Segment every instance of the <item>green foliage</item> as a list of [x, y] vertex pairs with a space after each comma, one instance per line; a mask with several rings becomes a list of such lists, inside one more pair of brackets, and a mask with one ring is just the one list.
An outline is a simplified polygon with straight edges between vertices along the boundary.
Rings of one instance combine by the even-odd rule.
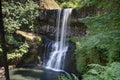
[[11, 34], [9, 34], [5, 36], [5, 38], [7, 42], [8, 46], [7, 44], [7, 47], [12, 47], [10, 46], [8, 45], [15, 45], [13, 46], [18, 47], [24, 42], [20, 42], [16, 40], [15, 39]]
[[[16, 1], [12, 0], [7, 2], [6, 1], [2, 1], [2, 5], [3, 17], [6, 34], [5, 36], [7, 45], [6, 45], [8, 49], [8, 59], [11, 59], [17, 57], [21, 57], [23, 54], [28, 52], [29, 45], [25, 42], [22, 41], [25, 41], [21, 39], [18, 41], [16, 40], [13, 35], [14, 35], [14, 31], [17, 29], [20, 29], [25, 31], [29, 31], [33, 32], [33, 30], [35, 26], [36, 22], [35, 21], [37, 15], [38, 17], [39, 13], [39, 6], [32, 0], [27, 0], [23, 3], [20, 2], [21, 0]], [[0, 53], [2, 53], [1, 48], [0, 49]]]
[[79, 80], [75, 74], [69, 74], [68, 73], [60, 75], [58, 80]]
[[120, 55], [119, 57], [120, 51], [120, 33], [101, 33], [94, 35], [85, 37], [80, 39], [81, 38], [73, 39], [71, 40], [75, 42], [76, 42], [76, 49], [75, 53], [76, 55], [77, 67], [78, 71], [83, 72], [85, 72], [87, 69], [87, 65], [93, 63], [102, 64], [106, 65], [104, 64], [109, 63], [116, 61], [120, 61]]
[[57, 0], [61, 7], [63, 8], [70, 7], [74, 8], [78, 7], [82, 7], [78, 4], [80, 4], [81, 0], [66, 0], [60, 1], [62, 0]]
[[102, 15], [93, 17], [89, 17], [81, 19], [79, 20], [82, 22], [86, 24], [88, 28], [87, 33], [87, 34], [91, 35], [89, 34], [95, 34], [103, 32], [120, 32], [120, 15], [119, 14], [111, 13], [113, 14], [106, 15]]
[[[80, 72], [84, 72], [87, 71], [87, 65], [93, 63], [95, 63], [105, 65], [108, 63], [110, 63], [116, 61], [120, 61], [120, 28], [120, 11], [119, 6], [120, 8], [120, 4], [119, 0], [114, 0], [116, 1], [110, 0], [112, 1], [104, 0], [83, 0], [84, 6], [91, 6], [93, 5], [102, 10], [99, 12], [103, 13], [98, 15], [100, 16], [88, 17], [80, 19], [79, 20], [87, 26], [87, 31], [86, 37], [75, 39], [72, 41], [76, 42], [77, 46], [76, 52], [75, 53], [77, 57], [76, 56], [77, 64], [77, 68]], [[94, 80], [96, 78], [92, 79]]]
[[20, 57], [18, 58], [22, 57], [22, 55], [28, 52], [29, 45], [26, 43], [22, 44], [20, 47], [19, 45], [19, 49], [12, 50], [12, 51], [8, 53], [8, 59], [13, 59], [17, 57]]
[[57, 2], [60, 6], [60, 7], [65, 8], [70, 7], [75, 8], [80, 6], [82, 5], [79, 5], [81, 1], [82, 0], [56, 0]]
[[2, 8], [4, 9], [2, 9], [4, 17], [4, 22], [5, 30], [9, 33], [13, 33], [15, 29], [27, 29], [33, 31], [34, 26], [35, 22], [36, 16], [38, 16], [38, 12], [39, 6], [36, 4], [31, 0], [27, 0], [26, 4], [25, 2], [24, 4], [16, 1], [17, 2], [2, 2], [2, 6], [3, 4]]
[[115, 62], [113, 63], [108, 66], [102, 66], [98, 64], [91, 64], [88, 66], [92, 68], [87, 72], [87, 73], [83, 75], [83, 80], [120, 80], [120, 63], [119, 62]]
[[112, 11], [110, 12], [113, 13], [111, 12], [118, 13], [120, 12], [120, 7], [119, 9], [120, 5], [120, 1], [118, 0], [83, 0], [82, 3], [84, 3], [84, 6], [88, 6], [95, 5], [96, 6], [104, 12], [106, 13], [106, 11], [109, 15], [109, 11], [106, 10], [108, 10]]
[[103, 15], [104, 12], [106, 14], [107, 13], [108, 14], [113, 12], [116, 13], [120, 13], [120, 7], [119, 9], [120, 5], [120, 1], [118, 0], [57, 0], [57, 1], [60, 5], [62, 7], [66, 7], [79, 8], [89, 6], [96, 6], [99, 10], [100, 8], [100, 12], [101, 10]]

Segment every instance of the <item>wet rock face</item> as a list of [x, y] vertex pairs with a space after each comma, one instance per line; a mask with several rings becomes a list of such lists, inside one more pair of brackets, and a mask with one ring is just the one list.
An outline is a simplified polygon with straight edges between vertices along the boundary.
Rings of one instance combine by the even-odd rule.
[[[74, 9], [72, 10], [71, 19], [70, 24], [71, 22], [70, 27], [70, 31], [69, 36], [72, 37], [80, 37], [85, 36], [87, 27], [84, 23], [80, 22], [78, 19], [86, 17], [89, 17], [97, 15], [99, 12], [99, 11], [95, 6], [92, 6], [88, 7], [84, 7], [80, 9]], [[49, 34], [49, 36], [51, 36], [55, 34], [56, 32], [55, 33], [56, 29], [56, 23], [57, 9], [55, 10], [45, 10], [41, 9], [40, 11], [40, 15], [36, 18], [37, 27], [36, 25], [35, 30], [36, 33]]]
[[51, 39], [46, 37], [41, 38], [43, 39], [42, 42], [43, 40], [41, 47], [41, 57], [42, 55], [41, 59], [44, 66], [47, 62], [49, 58], [50, 54], [51, 51], [52, 53], [52, 45], [54, 42], [55, 41]]
[[[40, 14], [39, 17], [35, 18], [37, 19], [37, 25], [34, 30], [35, 30], [36, 33], [41, 34], [39, 33], [45, 34], [49, 34], [49, 36], [51, 36], [55, 35], [56, 31], [57, 31], [56, 28], [56, 24], [57, 10], [40, 10]], [[79, 16], [75, 16], [81, 13], [77, 13], [80, 11], [78, 10], [73, 9], [71, 17], [70, 26], [70, 32], [68, 32], [69, 36], [72, 37], [80, 37], [85, 35], [86, 34], [86, 30], [87, 28], [85, 24], [80, 22], [78, 19], [82, 17], [81, 16], [77, 17]], [[87, 17], [87, 14], [86, 15]]]
[[74, 72], [74, 71], [76, 68], [75, 60], [75, 56], [74, 52], [76, 48], [76, 44], [74, 43], [75, 42], [69, 41], [69, 45], [68, 49], [65, 60], [65, 65], [64, 70], [68, 72]]

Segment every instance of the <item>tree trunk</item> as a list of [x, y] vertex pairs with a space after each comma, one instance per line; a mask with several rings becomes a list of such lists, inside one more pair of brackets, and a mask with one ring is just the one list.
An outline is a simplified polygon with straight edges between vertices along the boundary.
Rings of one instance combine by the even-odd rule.
[[4, 63], [5, 73], [6, 80], [10, 80], [8, 67], [7, 56], [6, 42], [5, 39], [5, 33], [3, 24], [2, 11], [1, 0], [0, 2], [0, 16], [1, 14], [0, 23], [0, 32], [1, 38], [0, 36], [1, 40], [0, 38], [1, 42], [1, 46], [3, 51], [3, 55], [2, 53], [3, 57], [2, 58], [4, 62], [3, 65]]

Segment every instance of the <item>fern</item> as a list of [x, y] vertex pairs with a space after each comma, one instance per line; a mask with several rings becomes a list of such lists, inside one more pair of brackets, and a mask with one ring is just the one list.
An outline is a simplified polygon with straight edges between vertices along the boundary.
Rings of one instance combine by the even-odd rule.
[[[119, 68], [120, 64], [119, 62], [113, 62], [113, 63], [107, 66], [103, 66], [96, 64], [92, 64], [88, 66], [92, 67], [87, 73], [83, 75], [83, 80], [120, 80], [120, 75], [119, 77], [120, 73], [120, 66]], [[98, 74], [93, 74], [96, 73]]]
[[87, 65], [90, 64], [94, 63], [99, 64], [106, 65], [107, 63], [111, 63], [115, 61], [120, 61], [120, 55], [119, 57], [120, 47], [120, 35], [119, 33], [115, 33], [111, 32], [113, 33], [101, 33], [94, 35], [84, 37], [80, 39], [81, 38], [78, 38], [74, 39], [76, 38], [70, 39], [74, 42], [76, 42], [76, 46], [77, 46], [75, 51], [77, 64], [77, 70], [80, 72], [86, 72], [87, 70]]
[[59, 80], [79, 80], [77, 76], [75, 74], [71, 74], [65, 73], [66, 74], [62, 74], [59, 76]]

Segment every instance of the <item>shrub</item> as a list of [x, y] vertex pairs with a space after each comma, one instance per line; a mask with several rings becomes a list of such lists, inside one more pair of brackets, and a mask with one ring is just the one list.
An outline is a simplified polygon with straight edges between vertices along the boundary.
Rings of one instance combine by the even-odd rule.
[[120, 80], [120, 75], [119, 77], [120, 73], [120, 63], [118, 62], [114, 62], [108, 66], [102, 66], [98, 64], [91, 64], [88, 66], [92, 68], [87, 72], [87, 73], [83, 75], [83, 80]]
[[29, 45], [26, 43], [22, 44], [21, 47], [20, 45], [18, 49], [13, 50], [8, 53], [8, 59], [13, 59], [17, 57], [18, 58], [22, 57], [22, 55], [28, 52]]
[[120, 46], [120, 33], [101, 33], [94, 35], [81, 38], [80, 40], [80, 38], [72, 39], [72, 41], [76, 42], [76, 52], [75, 50], [77, 65], [77, 70], [80, 72], [85, 72], [87, 69], [87, 65], [93, 63], [105, 65], [108, 63], [111, 63], [115, 61], [120, 61], [120, 48], [119, 50]]
[[88, 17], [80, 19], [79, 20], [87, 25], [87, 35], [92, 35], [100, 33], [109, 32], [118, 32], [119, 34], [120, 30], [120, 21], [119, 23], [120, 19], [120, 15], [116, 13], [113, 13], [109, 14], [101, 15], [93, 17]]
[[[15, 39], [17, 38], [14, 37], [14, 32], [16, 29], [20, 29], [25, 31], [29, 31], [33, 32], [34, 26], [35, 28], [35, 22], [36, 24], [35, 20], [37, 15], [38, 17], [39, 13], [39, 6], [32, 0], [27, 0], [23, 3], [19, 2], [22, 0], [18, 1], [20, 0], [16, 1], [12, 0], [7, 2], [6, 1], [2, 1], [2, 7], [3, 17], [4, 23], [6, 34], [5, 36], [7, 45], [6, 44], [8, 51], [8, 59], [11, 59], [16, 57], [20, 57], [25, 53], [27, 53], [29, 46], [25, 41], [24, 39], [20, 39], [18, 38], [20, 37], [16, 36], [19, 41]], [[0, 53], [2, 53], [1, 48], [0, 49]], [[1, 45], [1, 41], [0, 43]]]
[[3, 10], [2, 8], [3, 13], [4, 21], [5, 30], [9, 33], [13, 33], [15, 29], [24, 29], [24, 30], [26, 29], [32, 31], [33, 31], [35, 22], [36, 16], [38, 16], [39, 12], [38, 13], [39, 6], [36, 4], [31, 0], [27, 0], [24, 4], [17, 1], [13, 2], [14, 1], [8, 2], [2, 2], [3, 7], [2, 5]]

